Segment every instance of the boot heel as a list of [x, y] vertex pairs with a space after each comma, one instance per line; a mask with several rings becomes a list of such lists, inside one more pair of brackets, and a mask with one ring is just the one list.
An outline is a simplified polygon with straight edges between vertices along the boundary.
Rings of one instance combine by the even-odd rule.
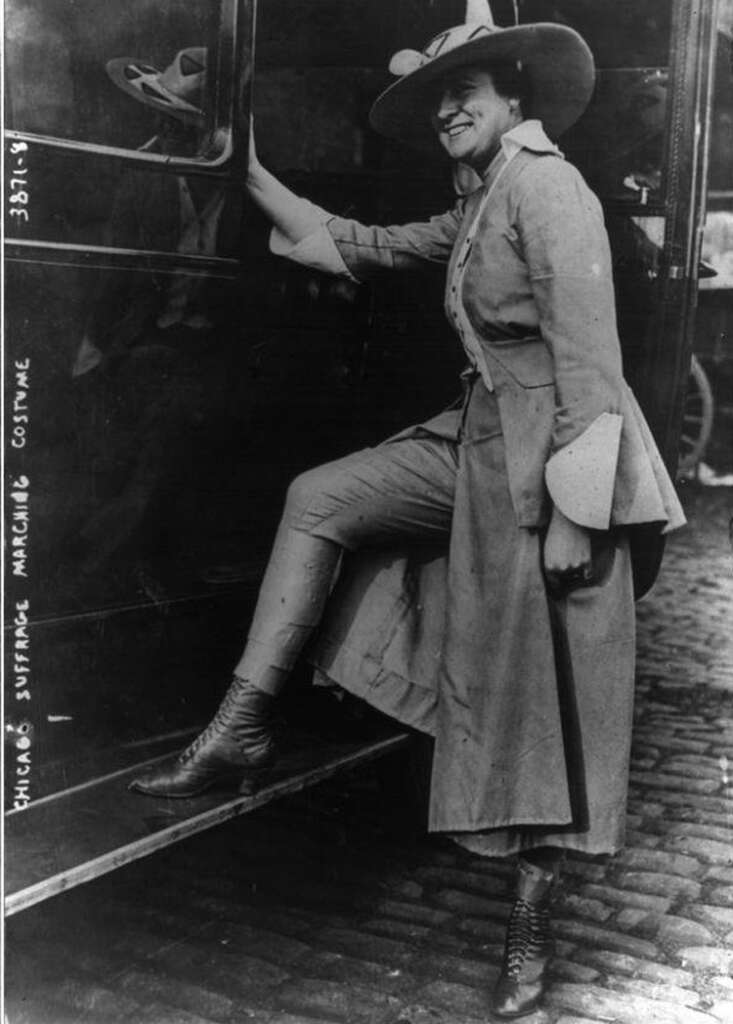
[[272, 774], [272, 767], [269, 765], [259, 768], [249, 768], [239, 782], [238, 790], [240, 795], [249, 796], [253, 796], [266, 786]]

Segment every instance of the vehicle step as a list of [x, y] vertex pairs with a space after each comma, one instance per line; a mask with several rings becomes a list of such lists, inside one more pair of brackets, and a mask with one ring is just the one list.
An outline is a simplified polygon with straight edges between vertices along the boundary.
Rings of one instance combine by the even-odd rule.
[[5, 916], [10, 916], [33, 905], [218, 824], [313, 785], [337, 773], [391, 753], [407, 745], [410, 735], [399, 731], [373, 740], [332, 741], [303, 737], [280, 760], [269, 783], [254, 795], [243, 796], [232, 790], [217, 790], [189, 799], [153, 798], [129, 791], [128, 784], [145, 767], [168, 760], [171, 753], [135, 765], [86, 784], [35, 801], [23, 810], [6, 813], [4, 825], [5, 853]]

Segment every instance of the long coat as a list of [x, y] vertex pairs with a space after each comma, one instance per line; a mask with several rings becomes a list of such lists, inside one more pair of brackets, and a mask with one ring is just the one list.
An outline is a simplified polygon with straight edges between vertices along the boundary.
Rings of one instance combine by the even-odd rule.
[[[272, 248], [297, 260], [362, 279], [380, 268], [400, 269], [422, 260], [447, 262], [446, 311], [480, 377], [464, 410], [452, 410], [407, 431], [436, 433], [460, 445], [454, 516], [448, 551], [366, 552], [352, 560], [332, 597], [314, 659], [323, 674], [402, 721], [436, 737], [429, 827], [450, 833], [480, 852], [497, 854], [548, 843], [596, 853], [612, 852], [622, 844], [633, 696], [634, 615], [627, 527], [648, 522], [668, 530], [685, 522], [675, 492], [641, 412], [623, 378], [615, 317], [610, 255], [599, 202], [535, 122], [525, 122], [507, 135], [480, 188], [450, 211], [425, 223], [381, 228], [323, 215], [321, 226], [299, 246], [288, 247], [275, 235]], [[541, 540], [553, 503], [572, 520], [592, 531], [595, 564], [593, 584], [557, 600], [549, 595], [541, 573]]]

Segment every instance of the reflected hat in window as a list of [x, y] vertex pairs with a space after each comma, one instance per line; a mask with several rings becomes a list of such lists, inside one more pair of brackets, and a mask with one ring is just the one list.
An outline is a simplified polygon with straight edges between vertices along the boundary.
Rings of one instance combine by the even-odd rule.
[[431, 91], [445, 74], [466, 65], [485, 65], [490, 72], [492, 64], [513, 64], [526, 75], [532, 94], [531, 110], [523, 113], [541, 120], [548, 135], [556, 137], [569, 128], [585, 110], [593, 91], [595, 80], [594, 60], [589, 47], [578, 33], [568, 26], [552, 23], [519, 24], [505, 28], [496, 26], [487, 0], [467, 0], [465, 23], [446, 30], [432, 39], [422, 51], [403, 50], [393, 56], [388, 69], [399, 78], [377, 98], [370, 112], [371, 125], [381, 134], [402, 140], [419, 142], [430, 136], [429, 105]]
[[147, 105], [189, 124], [200, 124], [204, 121], [203, 103], [207, 50], [202, 47], [189, 47], [177, 53], [170, 65], [162, 71], [143, 61], [127, 57], [112, 59], [106, 65], [106, 70], [113, 82], [127, 93]]

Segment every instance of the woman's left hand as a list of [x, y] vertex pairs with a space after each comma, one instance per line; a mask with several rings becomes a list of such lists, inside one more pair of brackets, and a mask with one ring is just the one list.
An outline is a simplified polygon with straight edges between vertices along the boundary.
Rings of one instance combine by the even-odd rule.
[[590, 583], [592, 579], [592, 559], [590, 534], [586, 529], [574, 523], [555, 506], [544, 543], [544, 569], [546, 578], [551, 588], [557, 591], [567, 591]]

